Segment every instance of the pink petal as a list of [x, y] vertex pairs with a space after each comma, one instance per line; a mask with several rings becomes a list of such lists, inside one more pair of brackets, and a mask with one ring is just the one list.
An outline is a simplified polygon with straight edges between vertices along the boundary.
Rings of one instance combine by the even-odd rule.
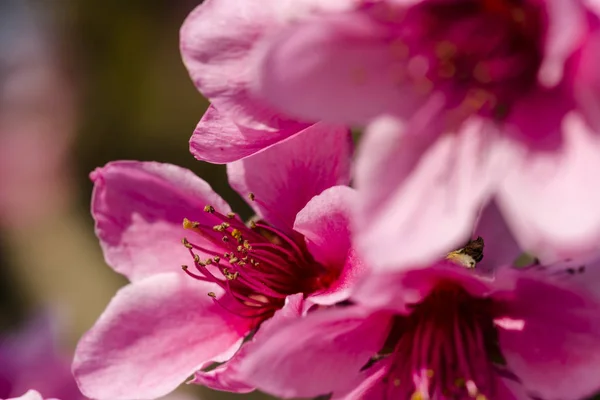
[[205, 362], [238, 345], [249, 329], [247, 321], [240, 321], [214, 303], [207, 293], [212, 291], [219, 295], [216, 285], [194, 280], [182, 273], [167, 273], [155, 275], [126, 286], [117, 293], [93, 328], [82, 338], [76, 350], [73, 371], [83, 393], [91, 398], [113, 400], [151, 399], [164, 395], [172, 391]]
[[294, 320], [263, 333], [263, 340], [254, 342], [240, 371], [245, 380], [254, 384], [260, 389], [274, 395], [282, 397], [312, 397], [336, 390], [346, 390], [372, 355], [380, 349], [388, 333], [390, 321], [389, 315], [380, 313], [372, 314], [368, 310], [354, 307], [315, 311], [304, 318]]
[[365, 13], [359, 11], [352, 13], [338, 13], [305, 20], [284, 29], [271, 40], [263, 57], [257, 90], [259, 94], [267, 97], [273, 105], [290, 115], [307, 120], [363, 124], [375, 116], [391, 112], [412, 110], [418, 102], [411, 86], [402, 83], [406, 61], [397, 55], [392, 44], [393, 34], [385, 25], [381, 25]]
[[563, 136], [562, 143], [554, 149], [521, 149], [524, 155], [520, 161], [515, 164], [498, 194], [498, 203], [509, 225], [523, 248], [533, 254], [547, 260], [557, 260], [576, 256], [595, 251], [600, 240], [600, 190], [596, 189], [600, 172], [600, 137], [592, 131], [579, 114], [569, 113], [563, 118], [562, 125]]
[[281, 130], [272, 132], [256, 130], [237, 125], [231, 120], [219, 113], [214, 106], [210, 106], [197, 126], [190, 140], [190, 150], [196, 159], [213, 163], [226, 163], [244, 158], [270, 146], [290, 136], [302, 131], [301, 127], [298, 131]]
[[548, 25], [546, 29], [546, 40], [544, 52], [544, 57], [538, 75], [540, 82], [547, 86], [554, 86], [562, 79], [564, 66], [567, 59], [576, 51], [584, 37], [587, 26], [585, 9], [579, 1], [549, 0], [544, 1]]
[[340, 393], [338, 392], [334, 393], [331, 400], [376, 400], [385, 399], [387, 395], [387, 386], [384, 380], [387, 374], [390, 362], [389, 358], [380, 361], [359, 375], [355, 385], [349, 391]]
[[[574, 89], [576, 99], [585, 116], [590, 122], [596, 131], [600, 130], [600, 78], [597, 72], [600, 68], [600, 29], [597, 29], [594, 33], [589, 35], [583, 44], [576, 65], [574, 73]], [[597, 12], [600, 16], [600, 1], [598, 1], [598, 10]]]
[[464, 240], [470, 236], [479, 209], [486, 201], [500, 178], [504, 175], [513, 155], [509, 152], [494, 126], [480, 119], [472, 118], [464, 123], [459, 131], [439, 136], [443, 126], [434, 108], [415, 116], [409, 125], [404, 126], [398, 121], [385, 116], [370, 126], [361, 146], [357, 160], [355, 182], [359, 193], [357, 214], [354, 227], [358, 247], [373, 267], [388, 270], [410, 265], [427, 264], [464, 244]]
[[293, 6], [293, 1], [267, 0], [241, 3], [236, 0], [209, 0], [198, 6], [187, 18], [180, 31], [180, 43], [182, 58], [196, 86], [220, 111], [240, 125], [253, 129], [268, 131], [284, 131], [290, 134], [302, 129], [304, 125], [283, 116], [255, 96], [249, 93], [249, 87], [256, 78], [253, 66], [255, 57], [255, 48], [267, 34], [274, 32], [281, 23], [287, 9]]
[[198, 371], [195, 375], [195, 379], [191, 382], [206, 386], [212, 389], [240, 393], [247, 393], [255, 390], [254, 386], [249, 385], [240, 378], [239, 374], [239, 370], [244, 368], [244, 362], [246, 361], [248, 353], [253, 351], [256, 342], [260, 342], [264, 340], [269, 340], [270, 332], [277, 330], [280, 326], [285, 324], [302, 316], [304, 307], [304, 300], [302, 294], [297, 294], [288, 297], [283, 308], [277, 311], [273, 317], [261, 324], [260, 328], [253, 337], [251, 342], [244, 344], [232, 358], [218, 367], [208, 372]]
[[477, 270], [491, 271], [496, 267], [507, 265], [513, 265], [522, 252], [506, 223], [496, 204], [491, 201], [482, 211], [477, 223], [477, 227], [473, 236], [476, 237], [481, 236], [484, 240], [484, 256], [482, 261], [477, 264]]
[[249, 203], [259, 216], [281, 229], [291, 229], [297, 214], [307, 203], [312, 198], [331, 186], [349, 184], [352, 147], [350, 132], [346, 128], [319, 123], [308, 128], [301, 133], [249, 158], [228, 164], [228, 173], [231, 186], [246, 199], [251, 192], [257, 199]]
[[600, 389], [597, 372], [600, 368], [600, 323], [597, 318], [600, 313], [600, 303], [587, 295], [579, 287], [567, 284], [559, 285], [554, 281], [520, 271], [511, 271], [516, 277], [516, 286], [504, 295], [507, 299], [502, 310], [508, 317], [525, 320], [523, 330], [499, 330], [499, 338], [502, 352], [507, 362], [508, 369], [518, 376], [527, 390], [536, 396], [546, 399], [580, 399], [590, 395]]
[[[40, 394], [40, 393], [34, 390], [28, 390], [23, 396], [15, 398], [9, 399], [6, 400], [44, 400], [44, 399]], [[57, 399], [46, 399], [49, 400], [59, 400]]]
[[475, 297], [484, 297], [491, 289], [491, 279], [475, 275], [465, 268], [459, 268], [451, 261], [443, 260], [427, 266], [407, 269], [400, 271], [377, 271], [362, 279], [362, 283], [358, 285], [351, 298], [355, 303], [374, 309], [383, 309], [393, 311], [397, 314], [405, 315], [410, 313], [413, 305], [420, 302], [442, 281], [454, 281]]
[[304, 235], [308, 249], [315, 259], [327, 268], [340, 274], [338, 278], [328, 289], [310, 296], [311, 301], [323, 305], [331, 305], [347, 299], [352, 289], [366, 270], [365, 265], [351, 247], [350, 217], [356, 193], [353, 189], [345, 186], [336, 186], [325, 190], [326, 191], [310, 200], [306, 206], [298, 213], [294, 225], [294, 230]]
[[100, 241], [108, 264], [131, 280], [141, 279], [154, 274], [178, 270], [181, 265], [190, 263], [191, 257], [181, 244], [181, 240], [187, 233], [182, 227], [183, 219], [200, 220], [204, 219], [203, 207], [209, 203], [224, 214], [230, 210], [224, 200], [213, 191], [208, 184], [189, 171], [173, 165], [152, 162], [118, 161], [97, 169], [90, 175], [95, 184], [92, 199], [92, 213], [96, 222], [96, 233]]

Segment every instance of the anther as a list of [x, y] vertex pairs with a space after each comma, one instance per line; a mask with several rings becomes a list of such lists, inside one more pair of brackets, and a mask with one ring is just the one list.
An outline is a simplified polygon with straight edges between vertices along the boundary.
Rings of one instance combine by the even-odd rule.
[[228, 212], [226, 215], [228, 219], [229, 218], [231, 219], [235, 218], [236, 214], [232, 212]]
[[206, 205], [204, 208], [204, 211], [210, 213], [214, 213], [215, 211], [214, 207], [210, 205]]
[[192, 249], [193, 247], [185, 237], [181, 239], [183, 240], [181, 241], [184, 246], [188, 249]]
[[183, 223], [183, 228], [186, 229], [191, 229], [198, 228], [200, 224], [199, 222], [192, 221], [188, 220], [190, 219], [184, 218]]
[[256, 200], [255, 199], [255, 194], [251, 192], [251, 193], [248, 194], [248, 198], [252, 201]]
[[208, 292], [208, 296], [212, 298], [216, 298], [216, 294], [213, 292]]
[[229, 242], [229, 237], [225, 236], [223, 236], [222, 239], [223, 242]]
[[212, 258], [214, 259], [213, 260], [215, 263], [219, 263], [220, 261], [220, 257], [216, 256]]

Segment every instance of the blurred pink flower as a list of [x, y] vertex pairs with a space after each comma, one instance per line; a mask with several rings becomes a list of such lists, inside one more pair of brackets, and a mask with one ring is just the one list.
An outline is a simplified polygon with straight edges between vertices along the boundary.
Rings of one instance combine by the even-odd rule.
[[[475, 268], [449, 257], [426, 268], [405, 269], [401, 272], [370, 275], [357, 289], [348, 306], [316, 311], [269, 332], [268, 340], [248, 345], [248, 356], [238, 370], [239, 377], [270, 393], [285, 397], [309, 397], [334, 392], [333, 399], [516, 399], [542, 398], [550, 400], [581, 399], [600, 389], [597, 372], [600, 367], [600, 300], [597, 296], [598, 275], [585, 273], [585, 268], [532, 267], [520, 270], [504, 264], [505, 243], [485, 240], [484, 261], [495, 266], [493, 280], [479, 273], [479, 264]], [[494, 217], [484, 219], [481, 231], [494, 231]]]
[[83, 400], [84, 396], [80, 393], [70, 371], [70, 358], [60, 352], [57, 345], [58, 337], [55, 324], [49, 315], [44, 314], [32, 320], [22, 329], [0, 339], [0, 399], [11, 398], [27, 392], [30, 388], [34, 388], [46, 397], [55, 397], [63, 399]]
[[[272, 149], [228, 165], [229, 183], [240, 194], [251, 199], [250, 205], [260, 218], [247, 226], [205, 182], [188, 171], [172, 165], [129, 161], [113, 162], [91, 174], [95, 187], [91, 204], [97, 233], [109, 265], [133, 282], [118, 292], [96, 324], [81, 340], [76, 351], [73, 371], [82, 391], [95, 399], [119, 400], [154, 398], [172, 391], [191, 374], [213, 363], [229, 360], [247, 336], [260, 326], [252, 341], [261, 342], [263, 326], [276, 325], [302, 314], [305, 296], [313, 304], [328, 305], [345, 299], [361, 265], [351, 252], [347, 217], [353, 193], [346, 185], [349, 181], [351, 143], [348, 130], [324, 130], [315, 125], [305, 134], [284, 141]], [[235, 365], [246, 355], [241, 350], [227, 363], [208, 373], [198, 372], [195, 381], [219, 389], [245, 392], [254, 389], [235, 377]], [[185, 274], [179, 267], [191, 263], [194, 268], [184, 267]]]
[[[457, 239], [470, 229], [479, 207], [494, 196], [525, 249], [551, 260], [598, 249], [600, 238], [600, 193], [595, 182], [600, 171], [600, 82], [597, 71], [600, 66], [600, 9], [594, 1], [530, 0], [411, 0], [339, 0], [326, 2], [311, 0], [247, 2], [241, 6], [236, 0], [208, 0], [191, 14], [182, 29], [182, 52], [187, 66], [199, 89], [208, 96], [219, 110], [234, 115], [253, 129], [275, 115], [307, 121], [320, 121], [367, 126], [356, 169], [356, 186], [361, 194], [358, 222], [359, 247], [385, 267], [399, 264], [387, 254], [411, 254], [405, 261], [431, 262], [436, 255], [420, 244], [432, 242], [439, 249], [458, 245]], [[246, 133], [236, 130], [235, 142], [259, 148], [279, 137], [262, 131]], [[231, 133], [212, 130], [211, 139], [204, 133], [203, 145], [223, 148], [222, 142], [234, 138]], [[400, 244], [395, 238], [410, 230], [413, 234]], [[382, 240], [377, 233], [387, 224], [388, 233]], [[396, 245], [397, 252], [386, 251]]]
[[285, 116], [251, 93], [250, 89], [254, 79], [251, 64], [259, 39], [265, 37], [276, 28], [280, 12], [293, 5], [291, 1], [263, 1], [259, 2], [215, 1], [209, 0], [198, 6], [188, 17], [182, 27], [180, 43], [182, 58], [196, 87], [212, 103], [198, 125], [190, 141], [190, 150], [197, 159], [215, 163], [224, 163], [234, 161], [255, 153], [291, 136], [310, 129], [311, 124], [295, 120]]
[[[23, 396], [19, 397], [12, 398], [6, 400], [44, 400], [44, 399], [40, 394], [40, 393], [34, 390], [28, 390]], [[45, 399], [48, 400], [59, 400], [57, 399]]]

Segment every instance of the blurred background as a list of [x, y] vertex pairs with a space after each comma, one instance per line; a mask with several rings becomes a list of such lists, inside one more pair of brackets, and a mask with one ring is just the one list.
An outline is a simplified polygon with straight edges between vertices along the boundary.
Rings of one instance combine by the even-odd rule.
[[[117, 1], [83, 0], [0, 0], [0, 398], [10, 397], [10, 391], [17, 391], [19, 367], [32, 379], [31, 367], [9, 364], [11, 359], [27, 360], [40, 365], [39, 357], [56, 357], [67, 363], [78, 338], [93, 324], [117, 289], [127, 282], [105, 265], [95, 236], [88, 205], [92, 187], [87, 175], [95, 168], [115, 159], [153, 160], [173, 163], [189, 168], [206, 180], [238, 211], [246, 210], [244, 203], [228, 188], [224, 168], [195, 161], [188, 151], [188, 140], [207, 103], [194, 88], [180, 59], [178, 39], [179, 26], [200, 0], [139, 0]], [[202, 399], [267, 398], [258, 394], [239, 396], [186, 387], [185, 392]], [[41, 393], [53, 397], [59, 394]]]

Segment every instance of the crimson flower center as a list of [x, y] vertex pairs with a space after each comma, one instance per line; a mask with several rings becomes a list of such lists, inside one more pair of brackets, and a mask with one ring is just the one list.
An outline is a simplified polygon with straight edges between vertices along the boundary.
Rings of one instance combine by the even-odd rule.
[[[261, 221], [251, 222], [248, 227], [233, 213], [221, 214], [211, 206], [206, 206], [204, 210], [208, 215], [207, 222], [200, 223], [184, 219], [183, 227], [197, 235], [192, 238], [184, 238], [182, 242], [192, 256], [196, 271], [192, 272], [188, 266], [183, 266], [184, 271], [190, 276], [196, 279], [215, 283], [225, 290], [226, 296], [219, 298], [213, 293], [208, 293], [217, 303], [233, 313], [240, 316], [262, 320], [271, 316], [275, 311], [283, 307], [286, 296], [298, 293], [309, 294], [326, 289], [337, 276], [315, 260], [307, 250], [303, 237], [299, 232], [286, 233]], [[198, 253], [209, 254], [210, 258], [203, 259]]]
[[542, 60], [542, 45], [544, 33], [545, 15], [540, 5], [528, 0], [428, 0], [404, 10], [391, 10], [395, 6], [379, 2], [372, 4], [374, 16], [393, 27], [394, 33], [391, 48], [399, 63], [406, 66], [402, 73], [402, 84], [409, 80], [418, 92], [425, 93], [436, 90], [445, 94], [448, 101], [460, 118], [475, 112], [498, 119], [505, 117], [512, 103], [535, 85], [538, 71]]
[[386, 376], [387, 398], [418, 399], [475, 399], [480, 400], [494, 398], [494, 371], [491, 359], [499, 354], [492, 314], [491, 301], [474, 298], [456, 283], [442, 282], [420, 303], [416, 304], [408, 317], [398, 319], [398, 333], [392, 332], [388, 341], [391, 352], [387, 355], [390, 359]]

